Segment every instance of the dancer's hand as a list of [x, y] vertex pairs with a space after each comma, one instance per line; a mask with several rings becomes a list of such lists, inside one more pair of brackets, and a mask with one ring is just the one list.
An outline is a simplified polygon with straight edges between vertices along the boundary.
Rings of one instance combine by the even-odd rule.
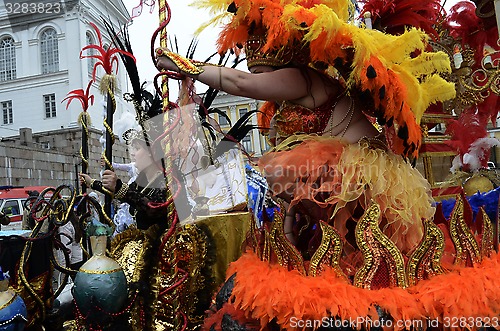
[[92, 178], [87, 174], [81, 173], [79, 174], [80, 180], [80, 184], [83, 185], [87, 185], [85, 186], [90, 187], [92, 180]]
[[164, 53], [158, 51], [158, 50], [162, 50], [164, 52], [168, 52], [168, 50], [164, 48], [159, 48], [161, 49], [157, 49], [156, 56], [156, 67], [160, 70], [167, 70], [172, 71], [179, 72], [179, 68], [177, 66], [171, 59], [164, 55], [160, 55]]
[[102, 184], [104, 188], [112, 192], [115, 192], [116, 185], [117, 179], [116, 173], [110, 170], [106, 170], [103, 172], [102, 179]]

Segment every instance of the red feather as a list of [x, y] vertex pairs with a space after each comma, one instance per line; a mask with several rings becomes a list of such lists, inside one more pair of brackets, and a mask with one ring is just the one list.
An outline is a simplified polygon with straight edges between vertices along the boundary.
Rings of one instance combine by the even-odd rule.
[[476, 108], [470, 108], [462, 112], [457, 120], [450, 120], [447, 124], [446, 134], [450, 134], [451, 138], [446, 143], [458, 152], [463, 164], [463, 156], [468, 153], [472, 144], [478, 139], [486, 137], [487, 135], [486, 125], [480, 121]]
[[[97, 60], [94, 66], [92, 76], [95, 81], [95, 77], [96, 71], [99, 66], [102, 66], [107, 75], [111, 75], [113, 71], [113, 64], [118, 63], [118, 59], [117, 54], [122, 54], [127, 56], [131, 58], [135, 61], [137, 61], [132, 53], [116, 48], [111, 45], [109, 45], [107, 49], [104, 48], [100, 31], [94, 23], [90, 22], [89, 24], [94, 28], [98, 37], [99, 45], [94, 44], [85, 46], [80, 53], [80, 58], [93, 58]], [[92, 54], [84, 55], [85, 50], [97, 50], [96, 54]], [[117, 73], [118, 68], [117, 66], [116, 71]]]
[[398, 35], [404, 32], [406, 27], [411, 26], [422, 29], [428, 34], [438, 39], [438, 34], [432, 26], [443, 17], [444, 11], [439, 0], [362, 0], [363, 7], [361, 17], [367, 12], [371, 13], [374, 27], [385, 32]]
[[68, 101], [66, 107], [67, 110], [69, 106], [72, 101], [76, 99], [77, 100], [81, 103], [83, 111], [85, 112], [88, 110], [89, 106], [93, 105], [94, 101], [94, 96], [90, 94], [90, 88], [93, 82], [93, 80], [91, 80], [88, 84], [86, 91], [82, 89], [73, 90], [69, 92], [65, 98], [61, 101], [61, 103], [67, 100]]

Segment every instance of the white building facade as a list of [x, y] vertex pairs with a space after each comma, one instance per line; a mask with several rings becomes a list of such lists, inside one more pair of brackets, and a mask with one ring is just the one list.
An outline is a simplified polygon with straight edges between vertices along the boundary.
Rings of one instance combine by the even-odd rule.
[[[102, 23], [102, 16], [118, 30], [129, 20], [130, 16], [121, 0], [91, 0], [53, 1], [43, 0], [26, 3], [19, 1], [5, 0], [0, 3], [0, 138], [17, 135], [20, 128], [31, 128], [34, 133], [78, 126], [77, 120], [82, 108], [79, 100], [74, 100], [67, 109], [62, 101], [71, 90], [85, 89], [92, 78], [92, 70], [96, 60], [80, 59], [80, 52], [87, 44], [98, 44], [98, 36], [88, 22], [96, 24], [101, 31], [104, 46], [110, 45], [110, 40]], [[89, 108], [93, 126], [102, 129], [104, 96], [99, 93], [98, 84], [104, 70], [98, 69], [96, 80], [90, 91], [95, 97], [94, 105]], [[119, 119], [124, 112], [133, 111], [132, 106], [123, 101], [122, 95], [127, 89], [128, 83], [125, 69], [119, 60], [117, 78], [118, 84], [116, 93], [117, 107], [114, 117]]]

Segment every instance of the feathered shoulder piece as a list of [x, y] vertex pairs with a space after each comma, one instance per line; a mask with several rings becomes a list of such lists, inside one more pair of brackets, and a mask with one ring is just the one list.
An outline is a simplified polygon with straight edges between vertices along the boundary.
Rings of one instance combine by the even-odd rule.
[[354, 93], [361, 92], [362, 95], [369, 96], [373, 104], [373, 116], [388, 128], [390, 145], [394, 152], [407, 156], [416, 156], [421, 140], [420, 119], [430, 104], [450, 99], [455, 96], [455, 89], [453, 84], [446, 81], [439, 74], [451, 72], [449, 57], [443, 52], [426, 52], [428, 36], [420, 29], [410, 28], [400, 35], [392, 35], [376, 30], [370, 30], [356, 25], [351, 21], [353, 12], [352, 2], [347, 0], [202, 0], [196, 4], [200, 7], [210, 7], [215, 17], [211, 23], [225, 23], [218, 40], [219, 52], [230, 50], [239, 51], [245, 43], [253, 26], [258, 25], [267, 29], [267, 38], [264, 50], [278, 50], [284, 47], [299, 47], [308, 49], [310, 64], [320, 63], [337, 69], [344, 74], [347, 86]]

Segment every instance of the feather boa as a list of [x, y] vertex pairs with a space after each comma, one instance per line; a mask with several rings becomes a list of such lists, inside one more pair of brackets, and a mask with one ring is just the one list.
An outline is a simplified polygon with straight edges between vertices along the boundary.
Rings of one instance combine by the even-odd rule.
[[[229, 267], [228, 275], [236, 274], [235, 283], [231, 299], [234, 306], [245, 313], [246, 317], [259, 321], [262, 329], [273, 319], [284, 329], [294, 329], [292, 324], [293, 320], [321, 320], [325, 317], [333, 316], [343, 320], [378, 319], [377, 305], [395, 321], [415, 321], [420, 320], [425, 323], [429, 319], [445, 322], [460, 317], [470, 317], [494, 320], [500, 313], [500, 255], [496, 254], [471, 268], [458, 269], [420, 282], [416, 285], [406, 289], [398, 288], [388, 288], [377, 290], [368, 290], [355, 287], [338, 277], [334, 270], [327, 270], [317, 277], [306, 277], [293, 270], [289, 271], [278, 265], [273, 265], [262, 261], [252, 253], [246, 253]], [[405, 327], [394, 324], [394, 330], [399, 330]]]

